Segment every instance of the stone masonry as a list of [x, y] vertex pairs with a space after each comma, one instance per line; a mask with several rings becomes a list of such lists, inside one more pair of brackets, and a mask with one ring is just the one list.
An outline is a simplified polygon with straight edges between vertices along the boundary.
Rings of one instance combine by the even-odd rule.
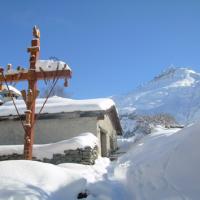
[[[77, 150], [65, 150], [62, 154], [60, 153], [54, 154], [53, 153], [52, 158], [48, 159], [50, 158], [37, 159], [37, 157], [33, 157], [33, 160], [38, 161], [55, 164], [68, 163], [76, 163], [80, 164], [91, 165], [95, 164], [95, 161], [98, 157], [98, 147], [96, 146], [93, 148], [92, 148], [88, 146], [83, 149], [81, 148], [75, 149]], [[15, 154], [7, 155], [0, 155], [0, 161], [11, 160], [21, 160], [23, 159], [23, 155], [14, 153]]]

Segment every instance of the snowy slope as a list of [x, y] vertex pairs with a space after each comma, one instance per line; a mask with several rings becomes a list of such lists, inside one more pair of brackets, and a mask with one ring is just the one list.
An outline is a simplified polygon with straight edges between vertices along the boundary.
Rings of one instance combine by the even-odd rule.
[[[182, 124], [185, 124], [196, 121], [200, 116], [200, 74], [190, 69], [186, 68], [169, 68], [156, 77], [152, 80], [142, 86], [131, 92], [125, 95], [118, 96], [112, 97], [116, 103], [121, 114], [126, 115], [135, 112], [141, 114], [145, 114], [166, 113], [170, 114], [175, 117], [178, 122]], [[122, 121], [125, 127], [133, 122], [127, 119], [127, 120]]]
[[146, 136], [130, 149], [128, 153], [121, 157], [118, 161], [114, 170], [115, 178], [116, 178], [125, 184], [132, 197], [131, 199], [140, 200], [147, 200], [151, 199], [158, 200], [162, 199], [171, 200], [195, 200], [199, 199], [200, 193], [200, 178], [199, 174], [200, 162], [200, 153], [199, 155], [200, 148], [199, 144], [200, 140], [200, 136], [199, 132], [200, 126], [200, 122], [175, 133], [170, 130], [160, 130], [159, 132]]

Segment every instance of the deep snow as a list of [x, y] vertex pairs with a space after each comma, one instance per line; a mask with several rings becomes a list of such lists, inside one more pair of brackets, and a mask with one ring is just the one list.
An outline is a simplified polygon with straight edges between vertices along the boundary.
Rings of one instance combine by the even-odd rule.
[[61, 200], [68, 199], [72, 200], [77, 198], [77, 193], [87, 191], [88, 195], [87, 199], [92, 200], [158, 200], [162, 199], [171, 200], [198, 200], [200, 195], [200, 179], [199, 175], [200, 163], [200, 144], [200, 136], [199, 132], [200, 128], [200, 122], [180, 130], [176, 129], [167, 130], [169, 129], [157, 128], [156, 132], [146, 136], [135, 143], [134, 138], [130, 138], [126, 139], [120, 138], [119, 142], [122, 151], [128, 151], [116, 161], [111, 162], [106, 158], [99, 158], [94, 166], [88, 166], [77, 164], [63, 164], [56, 166], [37, 162], [27, 161], [6, 161], [0, 162], [0, 195], [1, 199], [42, 199]]
[[130, 193], [131, 199], [144, 200], [155, 199], [153, 200], [168, 199], [178, 200], [181, 199], [190, 199], [192, 200], [199, 199], [200, 193], [200, 179], [198, 171], [200, 166], [200, 156], [199, 152], [200, 148], [199, 144], [200, 140], [199, 130], [200, 128], [200, 123], [191, 126], [177, 132], [166, 130], [159, 130], [159, 132], [147, 136], [142, 139], [123, 156], [119, 159], [114, 170], [114, 176], [123, 182]]
[[80, 191], [84, 191], [86, 183], [86, 180], [80, 176], [77, 172], [75, 174], [73, 171], [50, 164], [32, 161], [0, 161], [0, 199], [3, 200], [64, 200], [69, 199], [71, 200], [76, 199], [77, 195]]

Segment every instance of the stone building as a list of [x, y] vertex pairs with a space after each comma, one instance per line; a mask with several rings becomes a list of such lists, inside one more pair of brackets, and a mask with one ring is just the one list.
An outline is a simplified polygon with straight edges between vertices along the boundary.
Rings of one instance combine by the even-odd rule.
[[[89, 132], [93, 133], [99, 140], [99, 152], [103, 156], [109, 156], [109, 154], [117, 149], [117, 135], [122, 135], [122, 130], [114, 102], [110, 99], [102, 99], [80, 100], [75, 100], [58, 97], [50, 97], [42, 112], [38, 117], [36, 122], [35, 135], [35, 144], [43, 144], [57, 142], [63, 140], [69, 139], [80, 134], [80, 133]], [[20, 123], [19, 118], [17, 115], [12, 102], [8, 102], [1, 106], [0, 107], [0, 145], [17, 144], [23, 144], [24, 131]], [[16, 104], [19, 110], [19, 112], [24, 118], [25, 105], [23, 100], [16, 100]], [[36, 113], [38, 113], [45, 99], [37, 99], [36, 106]]]

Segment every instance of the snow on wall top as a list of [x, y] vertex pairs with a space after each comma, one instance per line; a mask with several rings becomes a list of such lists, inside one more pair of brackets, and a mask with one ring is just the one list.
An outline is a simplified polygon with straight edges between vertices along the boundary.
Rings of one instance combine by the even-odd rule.
[[[98, 140], [96, 136], [94, 136], [94, 134], [87, 132], [85, 133], [83, 133], [76, 137], [74, 137], [70, 139], [61, 141], [56, 143], [47, 144], [43, 144], [39, 145], [40, 144], [35, 144], [33, 147], [33, 156], [37, 157], [39, 159], [48, 158], [52, 158], [54, 153], [62, 153], [66, 150], [75, 150], [78, 148], [84, 148], [89, 146], [89, 147], [93, 148], [97, 145], [99, 146]], [[14, 153], [21, 154], [23, 154], [23, 145], [0, 145], [0, 155], [10, 155]]]
[[[113, 101], [113, 100], [107, 98], [95, 99], [81, 100], [77, 100], [69, 99], [55, 96], [50, 98], [49, 98], [42, 112], [43, 113], [59, 113], [64, 112], [85, 111], [101, 111], [107, 110], [113, 106], [115, 105]], [[7, 102], [1, 106], [0, 107], [0, 117], [7, 116], [17, 115], [16, 111], [12, 102]], [[23, 100], [15, 100], [18, 109], [20, 114], [24, 114], [26, 108], [25, 104]], [[40, 98], [36, 100], [36, 113], [39, 113], [41, 106], [42, 108], [43, 103], [45, 100], [44, 98]]]
[[42, 69], [44, 71], [48, 71], [63, 70], [63, 69], [67, 70], [71, 70], [69, 66], [64, 62], [63, 61], [47, 60], [38, 60], [36, 63], [36, 71], [42, 71], [39, 69]]

